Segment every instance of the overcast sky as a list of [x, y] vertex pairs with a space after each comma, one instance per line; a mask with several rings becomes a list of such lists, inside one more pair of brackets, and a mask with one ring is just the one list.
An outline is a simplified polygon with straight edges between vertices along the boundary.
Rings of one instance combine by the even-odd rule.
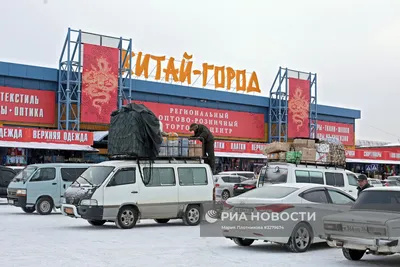
[[280, 0], [205, 0], [199, 1], [175, 0], [0, 0], [1, 19], [0, 32], [0, 61], [46, 66], [56, 68], [68, 27], [108, 35], [133, 39], [135, 50], [158, 55], [168, 55], [179, 59], [185, 51], [192, 54], [198, 64], [205, 62], [256, 72], [265, 96], [268, 96], [269, 89], [280, 66], [307, 72], [315, 72], [318, 76], [318, 103], [362, 110], [362, 119], [356, 122], [356, 138], [373, 140], [396, 141], [400, 138], [400, 126], [399, 122], [400, 98], [398, 77], [400, 57], [400, 0], [331, 0]]

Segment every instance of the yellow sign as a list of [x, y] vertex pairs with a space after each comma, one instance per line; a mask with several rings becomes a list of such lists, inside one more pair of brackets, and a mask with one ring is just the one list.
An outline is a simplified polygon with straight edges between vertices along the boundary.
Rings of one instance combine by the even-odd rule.
[[[254, 92], [261, 93], [257, 75], [254, 71], [248, 76], [246, 70], [236, 70], [230, 67], [220, 66], [216, 66], [205, 63], [202, 64], [202, 69], [193, 69], [192, 55], [188, 55], [185, 51], [177, 69], [175, 64], [177, 61], [171, 56], [167, 61], [165, 56], [156, 56], [149, 54], [144, 54], [139, 51], [136, 55], [133, 51], [130, 58], [125, 61], [124, 68], [129, 69], [130, 63], [132, 60], [132, 74], [138, 77], [143, 77], [147, 79], [150, 77], [150, 63], [156, 63], [154, 80], [159, 81], [163, 78], [167, 82], [171, 81], [185, 83], [191, 86], [192, 82], [192, 75], [202, 75], [202, 85], [204, 88], [208, 84], [210, 79], [214, 79], [214, 88], [216, 89], [220, 88], [230, 90], [235, 87], [237, 92], [243, 92], [250, 93]], [[127, 53], [124, 49], [122, 53], [122, 59], [124, 59]], [[161, 67], [166, 60], [167, 62], [166, 67]]]

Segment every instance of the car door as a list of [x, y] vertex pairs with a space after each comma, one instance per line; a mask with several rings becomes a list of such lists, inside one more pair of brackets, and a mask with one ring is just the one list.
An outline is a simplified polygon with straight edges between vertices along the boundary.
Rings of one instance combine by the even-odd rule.
[[348, 187], [349, 187], [348, 193], [355, 198], [359, 197], [357, 195], [358, 189], [357, 191], [358, 183], [357, 179], [356, 175], [355, 175], [351, 173], [346, 173], [348, 183]]
[[306, 212], [307, 217], [312, 218], [308, 221], [312, 227], [314, 232], [314, 236], [317, 237], [321, 234], [323, 234], [324, 229], [323, 226], [323, 222], [322, 218], [328, 215], [332, 214], [337, 213], [336, 208], [331, 205], [327, 192], [325, 187], [316, 188], [310, 189], [299, 195], [302, 199], [302, 205]]
[[136, 168], [128, 167], [130, 168], [122, 168], [117, 171], [104, 188], [104, 218], [115, 218], [118, 213], [119, 207], [124, 204], [131, 203], [135, 204], [138, 202], [140, 195], [136, 177]]
[[349, 210], [355, 202], [355, 198], [351, 198], [343, 193], [337, 190], [332, 189], [328, 189], [327, 191], [329, 196], [329, 199], [332, 204], [332, 205], [337, 212], [345, 212]]
[[143, 218], [152, 219], [164, 219], [175, 218], [178, 216], [179, 202], [179, 195], [175, 170], [172, 166], [164, 167], [154, 166], [152, 167], [144, 167], [142, 171], [145, 183], [140, 183], [140, 188], [141, 196], [139, 204], [139, 208]]
[[37, 199], [42, 196], [50, 196], [53, 200], [58, 198], [59, 200], [60, 192], [59, 183], [56, 178], [56, 168], [52, 167], [42, 167], [37, 170], [30, 179], [27, 183], [27, 204], [36, 204]]

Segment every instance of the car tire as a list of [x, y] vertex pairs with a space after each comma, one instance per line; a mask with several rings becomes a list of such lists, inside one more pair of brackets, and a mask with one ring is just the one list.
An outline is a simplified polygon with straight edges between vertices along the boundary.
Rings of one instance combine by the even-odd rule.
[[361, 250], [356, 250], [352, 249], [342, 248], [342, 251], [345, 258], [349, 260], [356, 261], [360, 260], [364, 255], [365, 253], [365, 251]]
[[52, 211], [54, 207], [54, 205], [52, 199], [48, 197], [43, 197], [38, 200], [35, 209], [36, 207], [37, 212], [41, 215], [49, 215]]
[[226, 200], [230, 198], [230, 192], [228, 190], [224, 190], [221, 194], [221, 198], [224, 200]]
[[303, 222], [298, 223], [293, 230], [288, 243], [287, 246], [289, 250], [295, 253], [302, 253], [307, 251], [311, 245], [312, 244], [313, 236], [313, 232], [311, 227], [307, 224]]
[[121, 208], [117, 216], [116, 225], [118, 228], [123, 229], [129, 229], [133, 228], [136, 224], [138, 220], [138, 213], [137, 209], [131, 206], [126, 206]]
[[183, 217], [183, 221], [185, 225], [190, 226], [195, 226], [200, 224], [201, 220], [201, 216], [202, 214], [201, 209], [199, 205], [188, 205], [186, 209]]
[[169, 222], [171, 220], [169, 219], [155, 219], [156, 222], [161, 224], [165, 224]]
[[233, 237], [233, 241], [239, 246], [248, 246], [252, 245], [255, 240], [251, 239], [239, 238], [235, 237], [234, 239]]
[[101, 226], [105, 224], [107, 222], [104, 220], [88, 220], [88, 223], [92, 225], [93, 226]]
[[35, 207], [22, 207], [21, 209], [26, 213], [30, 214], [34, 212], [36, 210]]

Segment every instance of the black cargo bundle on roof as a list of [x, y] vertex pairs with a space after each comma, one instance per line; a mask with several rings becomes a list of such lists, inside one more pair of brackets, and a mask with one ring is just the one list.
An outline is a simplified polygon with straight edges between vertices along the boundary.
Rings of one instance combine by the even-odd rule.
[[155, 158], [159, 155], [160, 147], [163, 141], [160, 126], [160, 121], [152, 111], [142, 104], [131, 103], [115, 111], [111, 115], [110, 127], [108, 135], [108, 153], [110, 156], [119, 155], [128, 155], [140, 158]]

